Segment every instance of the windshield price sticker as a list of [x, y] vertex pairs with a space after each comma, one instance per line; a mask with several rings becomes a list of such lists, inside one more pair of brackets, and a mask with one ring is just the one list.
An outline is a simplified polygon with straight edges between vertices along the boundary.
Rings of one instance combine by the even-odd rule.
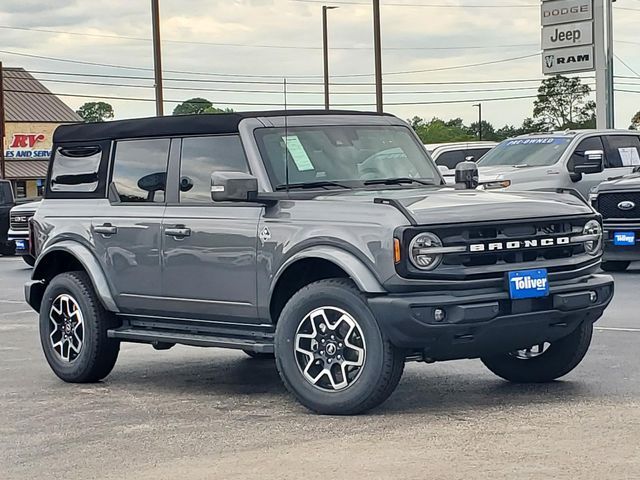
[[292, 135], [294, 136], [283, 136], [282, 138], [286, 145], [287, 150], [289, 153], [299, 171], [307, 171], [314, 170], [315, 168], [305, 150], [298, 136]]

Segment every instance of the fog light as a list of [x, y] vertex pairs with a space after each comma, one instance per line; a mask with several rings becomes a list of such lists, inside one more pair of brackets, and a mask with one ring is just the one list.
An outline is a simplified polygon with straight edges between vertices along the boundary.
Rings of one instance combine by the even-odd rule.
[[441, 322], [445, 320], [446, 318], [446, 311], [440, 308], [436, 308], [434, 311], [434, 320], [437, 322]]
[[589, 296], [591, 303], [596, 303], [598, 299], [598, 296], [596, 292], [594, 291], [590, 291], [589, 294]]

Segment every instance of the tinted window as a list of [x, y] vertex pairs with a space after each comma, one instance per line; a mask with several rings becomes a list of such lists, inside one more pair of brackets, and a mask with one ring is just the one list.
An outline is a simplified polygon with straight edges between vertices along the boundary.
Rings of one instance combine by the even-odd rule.
[[474, 161], [477, 161], [487, 153], [492, 148], [479, 148], [477, 149], [468, 149], [465, 153], [465, 158], [466, 158], [470, 156], [474, 157]]
[[98, 173], [102, 157], [102, 149], [98, 146], [83, 146], [81, 147], [61, 147], [56, 150], [53, 159], [51, 178], [51, 191], [58, 192], [94, 192], [98, 187], [98, 182], [99, 178]]
[[0, 204], [10, 204], [14, 202], [11, 186], [9, 182], [0, 182]]
[[465, 159], [464, 151], [460, 150], [452, 151], [445, 152], [438, 156], [436, 160], [436, 164], [440, 166], [445, 166], [450, 169], [455, 169], [457, 164], [464, 161]]
[[[573, 169], [573, 162], [576, 160], [574, 159], [583, 157], [585, 152], [591, 150], [597, 150], [604, 151], [604, 148], [601, 137], [598, 136], [594, 137], [590, 137], [583, 140], [579, 143], [572, 155], [569, 161], [569, 170], [572, 171]], [[609, 164], [609, 159], [605, 152], [604, 166], [607, 168], [613, 166]]]
[[218, 136], [216, 137], [196, 137], [183, 139], [182, 148], [180, 182], [180, 202], [188, 202], [207, 203], [211, 202], [211, 174], [215, 171], [237, 171], [249, 173], [247, 162], [239, 136]]
[[166, 178], [170, 139], [151, 139], [149, 140], [121, 141], [116, 144], [115, 157], [113, 172], [113, 180], [122, 202], [146, 202], [161, 203], [165, 201]]
[[607, 153], [610, 158], [611, 167], [635, 166], [640, 165], [640, 139], [638, 136], [613, 135], [605, 137], [609, 148]]

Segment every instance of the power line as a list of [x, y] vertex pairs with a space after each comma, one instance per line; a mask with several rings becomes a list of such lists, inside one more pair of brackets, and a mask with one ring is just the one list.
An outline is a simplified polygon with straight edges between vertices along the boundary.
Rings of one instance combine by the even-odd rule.
[[615, 58], [621, 63], [629, 70], [636, 75], [637, 78], [640, 78], [640, 74], [630, 66], [616, 54], [614, 54]]
[[[211, 46], [224, 47], [255, 48], [278, 49], [307, 50], [322, 50], [321, 46], [280, 45], [266, 44], [251, 44], [177, 40], [163, 39], [163, 43], [187, 44]], [[48, 29], [10, 26], [4, 25], [0, 25], [0, 29], [22, 31], [46, 33], [98, 38], [152, 42], [150, 38], [128, 36], [126, 35], [88, 33]], [[383, 50], [392, 51], [421, 50], [431, 50], [435, 51], [444, 50], [464, 50], [487, 49], [505, 49], [538, 46], [534, 43], [527, 44], [493, 45], [470, 45], [448, 46], [420, 46], [398, 47], [384, 47]], [[364, 46], [347, 47], [345, 46], [332, 46], [331, 50], [363, 50], [370, 51], [374, 47]]]

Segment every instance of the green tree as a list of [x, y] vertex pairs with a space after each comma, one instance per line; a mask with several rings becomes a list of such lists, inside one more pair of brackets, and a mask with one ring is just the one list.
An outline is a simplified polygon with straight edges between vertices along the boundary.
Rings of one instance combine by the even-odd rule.
[[640, 130], [640, 111], [639, 111], [632, 117], [631, 124], [628, 129], [636, 130]]
[[579, 77], [570, 78], [559, 75], [543, 80], [538, 90], [537, 98], [534, 104], [533, 119], [546, 126], [548, 130], [559, 129], [595, 128], [595, 102], [587, 100], [591, 90], [588, 85], [584, 85]]
[[112, 106], [105, 102], [87, 102], [80, 107], [76, 112], [86, 123], [101, 122], [114, 118], [114, 111]]
[[468, 134], [468, 127], [465, 127], [460, 119], [456, 119], [446, 122], [441, 119], [435, 117], [428, 121], [416, 116], [410, 122], [410, 123], [424, 144], [425, 143], [441, 143], [461, 141], [473, 140], [475, 136]]
[[230, 108], [222, 109], [212, 106], [214, 105], [208, 100], [203, 98], [197, 97], [195, 98], [189, 99], [175, 107], [173, 115], [209, 114], [228, 113], [232, 113], [234, 110]]

